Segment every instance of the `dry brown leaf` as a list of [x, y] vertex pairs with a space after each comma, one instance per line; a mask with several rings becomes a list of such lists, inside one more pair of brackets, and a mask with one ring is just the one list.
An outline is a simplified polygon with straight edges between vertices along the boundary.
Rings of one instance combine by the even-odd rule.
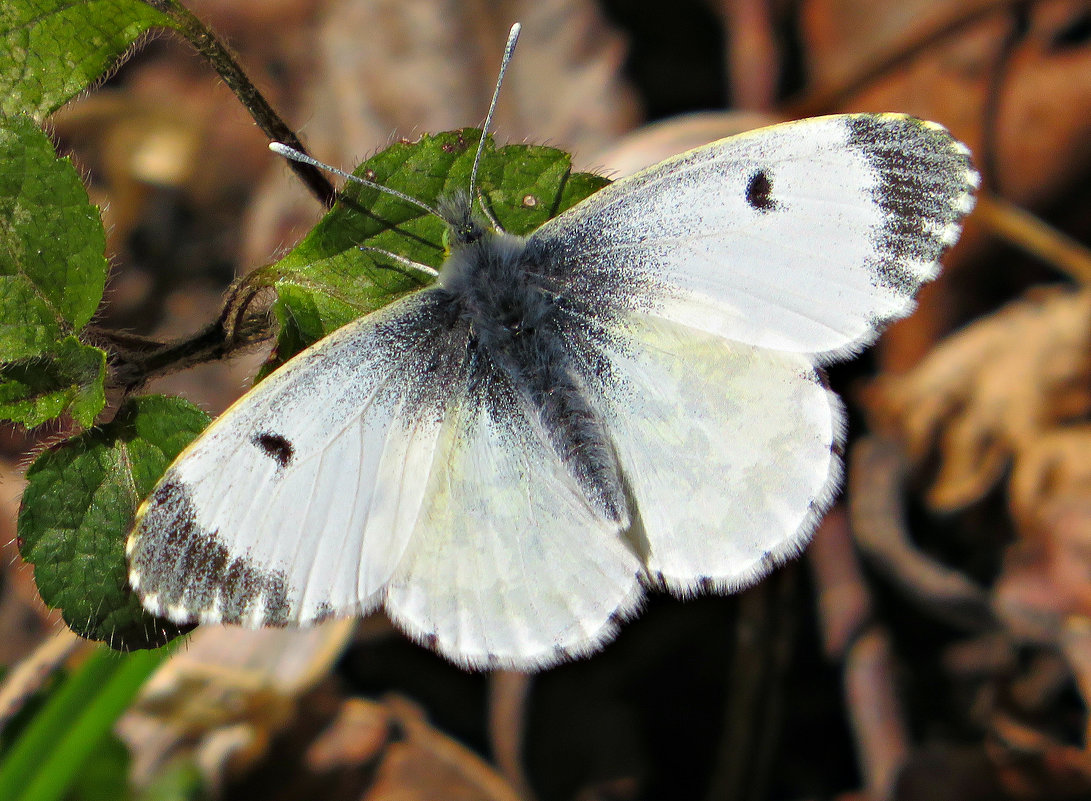
[[957, 0], [880, 0], [866, 5], [852, 0], [815, 0], [802, 6], [802, 22], [809, 77], [814, 88], [820, 92], [826, 87], [844, 84], [904, 47], [904, 43], [919, 40], [929, 32], [942, 29], [945, 22], [968, 4]]
[[429, 725], [419, 707], [400, 697], [390, 697], [380, 703], [356, 698], [346, 700], [334, 721], [312, 745], [306, 756], [307, 764], [317, 772], [354, 767], [373, 762], [373, 781], [360, 797], [362, 801], [497, 801], [520, 801], [520, 796], [479, 756]]
[[[952, 510], [967, 506], [992, 488], [1012, 462], [1021, 478], [1018, 487], [1041, 496], [1039, 488], [1052, 486], [1033, 467], [1043, 460], [1036, 452], [1046, 435], [1063, 438], [1073, 432], [1058, 428], [1091, 411], [1091, 293], [1055, 289], [1012, 303], [941, 343], [919, 367], [904, 376], [880, 378], [867, 393], [866, 402], [878, 427], [904, 444], [913, 461], [919, 463], [935, 455], [940, 467], [926, 499], [935, 510]], [[1052, 470], [1056, 473], [1059, 448], [1052, 446]], [[1026, 510], [1028, 499], [1020, 498], [1015, 507]], [[1034, 455], [1025, 470], [1021, 460], [1029, 454]], [[1068, 474], [1081, 474], [1080, 467], [1065, 468]]]
[[[1009, 3], [1002, 0], [886, 0], [866, 5], [851, 0], [821, 0], [804, 5], [804, 45], [812, 80], [810, 94], [827, 97], [836, 88], [862, 81], [856, 91], [834, 102], [851, 109], [907, 111], [945, 124], [978, 153], [992, 135], [999, 188], [1011, 201], [1031, 205], [1056, 196], [1058, 190], [1073, 183], [1091, 161], [1091, 148], [1086, 147], [1091, 127], [1091, 49], [1066, 41], [1086, 17], [1085, 0], [1061, 0], [1028, 4], [1025, 29], [1013, 37], [1018, 23]], [[1000, 97], [995, 132], [981, 129], [995, 92]]]
[[598, 165], [612, 179], [616, 180], [677, 154], [723, 138], [783, 121], [768, 114], [746, 111], [725, 111], [686, 114], [649, 124], [628, 133], [596, 153], [589, 162]]
[[[942, 122], [973, 147], [980, 141], [974, 134], [979, 127], [985, 84], [998, 42], [1002, 41], [1008, 26], [1000, 13], [980, 20], [971, 30], [962, 30], [955, 36], [942, 35], [952, 21], [965, 17], [968, 4], [953, 0], [883, 0], [868, 5], [850, 0], [819, 0], [803, 5], [803, 40], [811, 81], [801, 109], [810, 114], [835, 110], [903, 111]], [[988, 0], [978, 1], [971, 6], [996, 5]], [[850, 88], [848, 94], [839, 94], [840, 88]], [[813, 106], [815, 102], [832, 106]]]
[[[867, 4], [846, 0], [818, 0], [803, 4], [802, 45], [810, 79], [805, 95], [789, 108], [793, 117], [838, 111], [903, 111], [942, 123], [973, 150], [976, 165], [986, 171], [986, 184], [1009, 200], [1031, 208], [1054, 199], [1082, 181], [1091, 160], [1091, 48], [1086, 47], [1086, 0], [1062, 0], [1025, 4], [1019, 13], [1005, 0], [883, 0]], [[944, 258], [945, 269], [938, 280], [921, 292], [919, 309], [911, 319], [894, 324], [884, 336], [878, 355], [885, 369], [902, 371], [916, 364], [959, 317], [949, 300], [958, 295], [951, 278], [964, 270], [986, 242], [972, 216], [958, 247]]]
[[994, 607], [1009, 629], [1021, 640], [1052, 644], [1057, 643], [1067, 622], [1073, 617], [1091, 616], [1091, 497], [1063, 498], [1050, 501], [1038, 512], [1034, 526], [1006, 551], [1003, 571], [994, 588]]
[[1006, 67], [997, 122], [995, 159], [998, 167], [993, 190], [1014, 202], [1034, 208], [1053, 201], [1067, 189], [1084, 181], [1091, 162], [1091, 48], [1074, 42], [1065, 45], [1066, 32], [1086, 23], [1088, 11], [1086, 0], [1056, 0], [1031, 4], [1027, 30]]
[[1042, 432], [1037, 438], [1026, 444], [1015, 463], [1009, 486], [1009, 498], [1014, 516], [1024, 530], [1036, 525], [1042, 518], [1042, 511], [1050, 502], [1067, 501], [1077, 502], [1091, 497], [1091, 425], [1083, 424], [1056, 428]]
[[151, 678], [132, 707], [119, 722], [118, 732], [130, 747], [133, 757], [132, 779], [138, 784], [145, 783], [181, 752], [192, 753], [210, 786], [219, 787], [227, 777], [237, 774], [263, 756], [271, 738], [294, 718], [299, 697], [327, 674], [354, 632], [354, 620], [339, 620], [303, 630], [275, 629], [249, 630], [233, 627], [203, 626], [193, 633], [186, 647], [171, 657]]
[[391, 728], [396, 724], [391, 711], [383, 704], [360, 698], [346, 698], [331, 724], [311, 743], [304, 757], [308, 766], [316, 772], [327, 772], [348, 766], [362, 765], [378, 758], [396, 734]]
[[1059, 742], [1038, 729], [998, 714], [992, 722], [991, 733], [996, 741], [989, 744], [988, 753], [999, 785], [1003, 792], [1002, 797], [1027, 801], [1087, 798], [1091, 790], [1091, 754], [1086, 750]]

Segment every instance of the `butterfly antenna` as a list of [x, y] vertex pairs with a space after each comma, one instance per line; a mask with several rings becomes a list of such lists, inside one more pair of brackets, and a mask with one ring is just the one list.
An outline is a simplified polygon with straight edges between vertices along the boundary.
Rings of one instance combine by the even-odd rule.
[[272, 142], [268, 145], [270, 150], [286, 158], [322, 169], [337, 175], [347, 180], [352, 181], [399, 199], [441, 219], [444, 219], [438, 211], [417, 199], [399, 191], [365, 179], [319, 161], [304, 153], [280, 142]]
[[510, 29], [494, 92], [482, 130], [471, 173], [469, 193], [471, 199], [475, 197], [476, 181], [479, 166], [487, 135], [490, 130], [500, 91], [508, 66], [512, 58], [522, 26], [517, 22]]

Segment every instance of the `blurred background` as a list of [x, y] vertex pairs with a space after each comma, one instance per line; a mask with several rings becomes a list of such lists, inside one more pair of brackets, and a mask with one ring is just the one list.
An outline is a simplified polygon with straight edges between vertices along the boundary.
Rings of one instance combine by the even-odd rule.
[[[924, 289], [917, 314], [890, 329], [876, 348], [830, 375], [851, 411], [846, 490], [805, 555], [741, 595], [680, 601], [657, 595], [602, 653], [537, 675], [464, 673], [395, 632], [381, 616], [296, 633], [203, 629], [155, 677], [116, 730], [135, 787], [182, 763], [201, 778], [184, 796], [233, 799], [623, 801], [634, 799], [1073, 799], [1091, 797], [1088, 709], [1091, 695], [1091, 308], [1091, 3], [984, 0], [599, 0], [190, 0], [189, 7], [229, 43], [252, 79], [317, 157], [347, 168], [398, 139], [482, 122], [507, 30], [516, 19], [525, 27], [493, 126], [496, 141], [545, 143], [572, 151], [576, 167], [615, 177], [707, 141], [770, 122], [838, 111], [903, 111], [940, 122], [971, 147], [984, 182], [979, 204], [939, 280]], [[105, 216], [114, 268], [98, 324], [170, 339], [195, 332], [215, 315], [229, 282], [287, 250], [322, 214], [322, 209], [275, 156], [236, 98], [184, 42], [166, 35], [149, 39], [105, 84], [51, 118], [59, 148], [73, 156]], [[42, 604], [12, 542], [0, 586], [0, 666], [50, 665], [87, 654]], [[242, 393], [266, 353], [257, 349], [236, 359], [160, 379], [150, 390], [180, 393], [216, 414]], [[4, 430], [0, 466], [0, 521], [11, 543], [25, 464], [51, 433]]]

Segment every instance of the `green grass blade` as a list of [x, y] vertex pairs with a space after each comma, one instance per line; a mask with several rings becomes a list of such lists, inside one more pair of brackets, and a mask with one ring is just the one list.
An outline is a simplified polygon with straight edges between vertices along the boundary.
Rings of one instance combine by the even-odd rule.
[[27, 727], [0, 764], [0, 798], [9, 801], [60, 801], [95, 748], [109, 731], [153, 670], [167, 658], [174, 649], [169, 646], [157, 650], [135, 652], [121, 656], [102, 647], [95, 653], [55, 691]]

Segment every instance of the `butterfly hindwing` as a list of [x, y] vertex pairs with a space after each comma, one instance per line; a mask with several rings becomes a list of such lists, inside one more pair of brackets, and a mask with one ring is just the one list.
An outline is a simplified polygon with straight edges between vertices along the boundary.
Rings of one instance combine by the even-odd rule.
[[937, 125], [894, 113], [823, 117], [768, 127], [697, 148], [614, 183], [538, 229], [529, 239], [572, 290], [608, 287], [623, 303], [730, 340], [793, 352], [842, 355], [873, 341], [883, 323], [910, 313], [918, 287], [938, 274], [938, 256], [957, 239], [962, 217], [970, 210], [977, 177], [970, 164], [968, 150]]
[[435, 319], [442, 311], [433, 293], [425, 292], [404, 299], [341, 329], [302, 353], [258, 385], [179, 456], [141, 509], [127, 547], [131, 582], [148, 609], [179, 622], [233, 622], [252, 626], [309, 622], [329, 616], [363, 612], [381, 602], [385, 586], [403, 554], [416, 523], [447, 408], [458, 402], [465, 357], [465, 332]]
[[419, 524], [388, 593], [387, 610], [393, 620], [418, 639], [431, 644], [454, 661], [471, 666], [541, 667], [567, 655], [586, 653], [613, 634], [616, 621], [630, 613], [641, 596], [641, 564], [625, 536], [626, 525], [603, 514], [556, 452], [541, 424], [537, 410], [502, 371], [487, 371], [483, 380], [475, 381], [465, 403], [453, 411], [444, 425]]
[[840, 474], [839, 452], [844, 434], [842, 407], [807, 356], [730, 342], [653, 316], [633, 315], [606, 350], [610, 365], [610, 381], [601, 385], [603, 411], [633, 498], [648, 577], [683, 596], [705, 588], [732, 592], [761, 578], [774, 565], [799, 552], [831, 500]]

